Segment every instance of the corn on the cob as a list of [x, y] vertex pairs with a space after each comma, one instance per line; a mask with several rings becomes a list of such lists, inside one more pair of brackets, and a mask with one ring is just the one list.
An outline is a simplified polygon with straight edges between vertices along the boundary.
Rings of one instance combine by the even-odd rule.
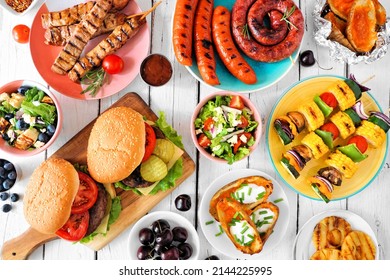
[[324, 124], [325, 118], [322, 112], [318, 106], [314, 101], [312, 101], [308, 103], [300, 106], [298, 109], [299, 112], [304, 115], [306, 122], [307, 129], [310, 131], [314, 131], [315, 130]]
[[371, 122], [364, 120], [363, 120], [361, 126], [357, 129], [355, 134], [358, 135], [362, 136], [367, 139], [370, 144], [375, 148], [377, 148], [381, 146], [385, 141], [386, 137], [386, 133], [377, 125]]
[[303, 144], [310, 148], [311, 151], [314, 158], [316, 159], [320, 158], [328, 152], [329, 150], [328, 146], [325, 144], [321, 137], [319, 137], [316, 133], [312, 132], [311, 132], [303, 138], [301, 142]]
[[339, 111], [330, 118], [330, 121], [335, 124], [338, 129], [340, 133], [340, 137], [343, 139], [347, 138], [354, 133], [356, 129], [352, 120], [348, 115], [343, 112]]
[[336, 150], [336, 152], [331, 153], [327, 159], [325, 161], [327, 165], [332, 166], [339, 170], [341, 172], [342, 172], [346, 179], [347, 178], [352, 178], [352, 177], [357, 170], [358, 168], [357, 164], [352, 161], [349, 157], [340, 152], [340, 151]]
[[355, 104], [356, 100], [355, 95], [351, 88], [343, 81], [339, 81], [327, 89], [327, 91], [331, 92], [336, 98], [338, 102], [339, 108], [343, 111], [351, 107]]

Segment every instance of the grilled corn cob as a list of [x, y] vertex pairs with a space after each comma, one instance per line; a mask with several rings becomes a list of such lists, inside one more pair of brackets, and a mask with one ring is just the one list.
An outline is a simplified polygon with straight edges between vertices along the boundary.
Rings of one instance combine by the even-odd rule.
[[331, 122], [335, 124], [339, 131], [342, 139], [346, 139], [347, 138], [354, 133], [356, 129], [352, 120], [348, 115], [343, 112], [339, 111], [339, 112], [333, 115], [330, 119]]
[[370, 144], [375, 148], [379, 147], [385, 142], [386, 136], [385, 132], [377, 125], [371, 122], [364, 120], [363, 120], [361, 126], [357, 128], [357, 129], [355, 134], [358, 135], [362, 136], [367, 139]]
[[311, 132], [303, 138], [301, 142], [303, 144], [310, 148], [311, 151], [314, 158], [316, 159], [320, 158], [328, 152], [329, 150], [328, 146], [325, 144], [321, 137], [319, 137], [316, 133], [312, 132]]
[[332, 166], [339, 170], [341, 172], [342, 172], [346, 179], [347, 178], [352, 178], [352, 177], [357, 170], [358, 168], [357, 164], [352, 161], [349, 157], [340, 152], [340, 151], [336, 150], [336, 152], [331, 153], [325, 162], [327, 165]]
[[339, 81], [327, 89], [327, 91], [331, 92], [336, 98], [338, 102], [339, 108], [343, 111], [351, 107], [355, 104], [356, 100], [355, 94], [345, 81]]
[[301, 105], [298, 109], [299, 112], [304, 115], [306, 122], [307, 129], [310, 131], [313, 131], [318, 128], [322, 125], [324, 124], [325, 118], [322, 112], [318, 106], [314, 101], [312, 101], [304, 105]]

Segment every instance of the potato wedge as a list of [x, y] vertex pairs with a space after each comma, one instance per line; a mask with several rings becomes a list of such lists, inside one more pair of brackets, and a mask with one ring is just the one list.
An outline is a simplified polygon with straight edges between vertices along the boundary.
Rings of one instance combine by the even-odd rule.
[[278, 219], [279, 215], [279, 208], [274, 204], [270, 202], [263, 202], [253, 209], [250, 216], [256, 227], [264, 244], [272, 233]]

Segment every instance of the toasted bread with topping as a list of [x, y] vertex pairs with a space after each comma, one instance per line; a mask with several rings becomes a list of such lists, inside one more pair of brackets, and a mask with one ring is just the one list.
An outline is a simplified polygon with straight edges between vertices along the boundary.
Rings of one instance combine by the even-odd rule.
[[246, 254], [250, 254], [250, 255], [258, 253], [263, 249], [263, 243], [257, 230], [255, 225], [249, 216], [245, 208], [238, 202], [228, 197], [221, 200], [217, 203], [216, 207], [218, 218], [223, 229], [226, 234], [238, 250]]
[[256, 227], [264, 244], [272, 233], [278, 219], [279, 215], [279, 208], [274, 204], [270, 202], [263, 202], [252, 210], [250, 216]]
[[209, 212], [218, 222], [219, 220], [217, 213], [216, 206], [221, 199], [227, 198], [231, 198], [237, 201], [242, 204], [244, 209], [249, 213], [251, 209], [255, 208], [258, 205], [267, 200], [273, 191], [273, 186], [272, 181], [265, 178], [261, 176], [249, 176], [234, 181], [226, 185], [216, 192], [210, 201]]

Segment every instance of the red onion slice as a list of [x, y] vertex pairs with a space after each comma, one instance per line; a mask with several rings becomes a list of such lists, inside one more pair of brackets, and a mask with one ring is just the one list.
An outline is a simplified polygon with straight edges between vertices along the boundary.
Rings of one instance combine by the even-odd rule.
[[359, 87], [362, 92], [365, 92], [371, 90], [371, 89], [362, 85], [358, 82], [357, 81], [354, 75], [352, 74], [349, 75], [349, 79], [350, 79], [356, 83]]
[[303, 169], [305, 166], [304, 160], [301, 157], [297, 152], [293, 150], [289, 150], [289, 151], [286, 152], [290, 154], [291, 154], [296, 160], [298, 163], [301, 169]]
[[382, 120], [389, 126], [390, 126], [390, 118], [386, 115], [380, 112], [374, 111], [370, 113], [372, 114], [370, 115], [373, 115]]
[[314, 177], [318, 179], [325, 184], [328, 189], [330, 193], [332, 193], [334, 188], [333, 187], [333, 186], [328, 180], [323, 177], [317, 175]]
[[352, 108], [359, 116], [362, 120], [367, 120], [369, 116], [365, 113], [363, 105], [364, 104], [360, 101], [359, 101], [355, 103]]

